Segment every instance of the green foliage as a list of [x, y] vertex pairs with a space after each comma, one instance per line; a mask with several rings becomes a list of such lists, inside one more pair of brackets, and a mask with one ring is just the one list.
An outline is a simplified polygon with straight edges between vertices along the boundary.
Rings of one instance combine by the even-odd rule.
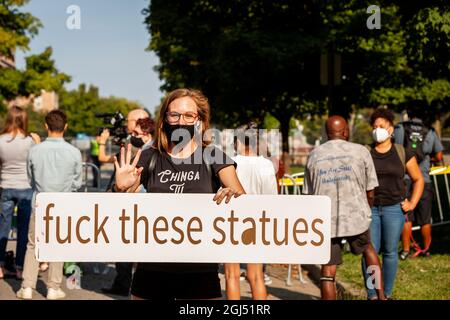
[[40, 137], [44, 137], [47, 135], [44, 124], [45, 124], [45, 114], [41, 112], [37, 112], [33, 111], [31, 106], [29, 106], [28, 109], [28, 119], [29, 123], [28, 124], [29, 130], [30, 132], [34, 132], [40, 135]]
[[[418, 100], [424, 101], [438, 114], [444, 112], [449, 100], [449, 51], [450, 13], [448, 1], [413, 2], [404, 0], [376, 2], [381, 9], [382, 30], [370, 30], [366, 27], [367, 7], [373, 3], [361, 0], [337, 1], [267, 1], [261, 0], [224, 2], [200, 0], [177, 1], [173, 0], [153, 0], [145, 13], [148, 29], [152, 36], [149, 48], [159, 56], [161, 63], [156, 69], [164, 81], [163, 90], [169, 90], [185, 86], [201, 89], [211, 99], [213, 120], [219, 124], [231, 126], [253, 119], [263, 119], [269, 111], [279, 122], [284, 139], [289, 131], [289, 122], [292, 117], [304, 118], [306, 114], [322, 114], [329, 113], [350, 115], [353, 104], [356, 108], [373, 107], [383, 104], [399, 109], [411, 101]], [[342, 55], [342, 84], [335, 88], [333, 110], [328, 110], [326, 104], [327, 90], [319, 84], [319, 55], [331, 50]]]
[[59, 92], [65, 83], [70, 81], [70, 77], [63, 73], [61, 73], [56, 69], [54, 60], [51, 60], [52, 50], [49, 46], [40, 54], [30, 56], [26, 58], [26, 69], [23, 75], [22, 90], [20, 93], [25, 96], [29, 94], [38, 94], [42, 90]]
[[[3, 107], [1, 111], [5, 112], [5, 108], [4, 104], [5, 100], [11, 100], [19, 96], [27, 97], [32, 94], [39, 95], [42, 90], [58, 92], [66, 82], [70, 81], [70, 77], [67, 75], [58, 71], [55, 66], [55, 62], [51, 59], [52, 53], [51, 47], [45, 49], [42, 53], [30, 56], [26, 58], [26, 70], [17, 70], [9, 68], [0, 68], [0, 105]], [[9, 58], [13, 58], [17, 49], [27, 51], [30, 39], [38, 33], [38, 29], [42, 26], [38, 19], [34, 17], [29, 13], [20, 12], [20, 7], [29, 2], [26, 0], [0, 0], [0, 55]]]
[[262, 127], [269, 130], [272, 129], [278, 129], [280, 125], [279, 121], [269, 113], [268, 112], [265, 116]]
[[314, 145], [316, 140], [321, 140], [326, 119], [326, 116], [309, 116], [304, 119], [301, 123], [303, 127], [303, 133], [306, 138], [308, 144]]
[[360, 109], [362, 110], [357, 110], [354, 116], [354, 121], [353, 125], [351, 129], [351, 141], [357, 143], [364, 145], [368, 145], [372, 144], [373, 140], [372, 135], [372, 127], [370, 124], [370, 116], [373, 110], [369, 109]]
[[64, 90], [61, 91], [59, 99], [60, 109], [66, 112], [68, 119], [68, 135], [74, 135], [82, 132], [94, 136], [98, 134], [98, 129], [102, 127], [107, 127], [111, 125], [104, 124], [102, 118], [96, 118], [94, 114], [101, 113], [113, 113], [117, 111], [121, 112], [126, 116], [129, 111], [138, 108], [144, 108], [136, 102], [129, 101], [123, 98], [111, 97], [100, 97], [98, 89], [94, 86], [87, 87], [82, 83], [77, 90], [68, 91]]
[[0, 54], [2, 55], [9, 56], [18, 49], [23, 50], [28, 50], [30, 39], [37, 34], [39, 29], [42, 25], [38, 19], [29, 13], [24, 13], [19, 11], [19, 8], [23, 6], [29, 2], [29, 0], [0, 0]]

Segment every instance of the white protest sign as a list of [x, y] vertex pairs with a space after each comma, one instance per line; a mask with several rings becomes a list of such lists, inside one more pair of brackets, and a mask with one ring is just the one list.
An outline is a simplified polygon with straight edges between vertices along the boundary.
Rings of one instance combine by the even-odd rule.
[[244, 195], [229, 202], [218, 205], [213, 201], [213, 194], [166, 194], [88, 193], [39, 193], [36, 200], [36, 256], [39, 261], [114, 262], [215, 262], [315, 264], [328, 263], [330, 256], [330, 242], [331, 230], [330, 221], [331, 203], [329, 198], [324, 196], [268, 195]]

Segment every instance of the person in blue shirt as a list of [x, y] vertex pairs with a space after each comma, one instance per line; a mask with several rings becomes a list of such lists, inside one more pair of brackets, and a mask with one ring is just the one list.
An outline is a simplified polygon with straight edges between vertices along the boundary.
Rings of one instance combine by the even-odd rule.
[[[27, 162], [27, 172], [29, 181], [34, 193], [32, 203], [35, 203], [36, 194], [42, 192], [75, 192], [82, 187], [82, 157], [79, 150], [64, 140], [64, 133], [67, 128], [67, 118], [64, 112], [59, 110], [53, 110], [46, 115], [45, 122], [45, 127], [48, 133], [48, 138], [40, 144], [33, 146], [29, 152]], [[17, 291], [16, 296], [20, 299], [32, 299], [33, 291], [36, 287], [36, 283], [38, 279], [39, 265], [35, 255], [35, 213], [31, 213], [28, 235], [28, 240], [23, 273], [23, 280], [20, 290]], [[63, 262], [50, 262], [49, 264], [47, 288], [48, 286], [47, 299], [52, 300], [63, 299], [66, 295], [61, 288], [63, 278]]]
[[[416, 156], [424, 179], [425, 185], [424, 191], [418, 204], [414, 210], [408, 213], [407, 218], [402, 234], [403, 251], [401, 252], [400, 257], [403, 261], [410, 256], [410, 250], [412, 227], [413, 222], [421, 227], [421, 232], [424, 248], [422, 249], [416, 244], [413, 246], [417, 249], [413, 256], [429, 256], [429, 251], [432, 239], [431, 234], [431, 222], [433, 195], [433, 191], [429, 171], [430, 173], [431, 162], [442, 162], [443, 157], [442, 152], [444, 148], [435, 131], [424, 123], [420, 117], [419, 110], [411, 106], [407, 111], [409, 121], [403, 122], [397, 125], [394, 132], [395, 143], [404, 145], [407, 148], [412, 149]], [[410, 189], [411, 183], [411, 178], [407, 175], [405, 177], [407, 188]]]

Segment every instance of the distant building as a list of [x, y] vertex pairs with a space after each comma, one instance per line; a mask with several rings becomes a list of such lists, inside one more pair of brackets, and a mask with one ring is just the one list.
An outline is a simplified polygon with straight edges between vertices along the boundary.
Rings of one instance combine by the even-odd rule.
[[0, 68], [10, 68], [15, 69], [16, 66], [15, 61], [15, 50], [10, 50], [10, 54], [8, 55], [4, 55], [0, 54]]
[[48, 112], [59, 108], [59, 101], [58, 96], [54, 91], [48, 92], [44, 91], [46, 90], [41, 90], [41, 95], [33, 99], [33, 107], [34, 111], [39, 112], [48, 113]]
[[[7, 102], [8, 108], [14, 105], [22, 107], [27, 107], [32, 104], [33, 110], [37, 112], [47, 113], [52, 110], [59, 108], [59, 102], [58, 95], [54, 92], [48, 92], [44, 90], [41, 90], [41, 94], [39, 96], [31, 95], [28, 97], [17, 97], [14, 99]], [[0, 55], [0, 68], [10, 68], [14, 69], [16, 68], [14, 51], [12, 51], [10, 56]]]
[[289, 136], [289, 154], [291, 159], [291, 165], [306, 165], [308, 155], [314, 147], [313, 145], [307, 143], [305, 135], [303, 133], [303, 127], [297, 119], [296, 121], [296, 126], [297, 128], [293, 130], [293, 135]]

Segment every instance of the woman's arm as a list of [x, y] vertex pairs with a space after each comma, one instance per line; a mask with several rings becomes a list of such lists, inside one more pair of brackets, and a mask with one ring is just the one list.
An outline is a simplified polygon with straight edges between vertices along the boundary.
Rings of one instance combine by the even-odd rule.
[[35, 133], [30, 133], [30, 135], [34, 143], [37, 144], [41, 143], [41, 140], [39, 135]]
[[407, 173], [411, 178], [413, 185], [412, 195], [410, 199], [406, 199], [402, 204], [402, 208], [405, 213], [409, 211], [414, 210], [422, 195], [424, 188], [424, 179], [419, 167], [419, 166], [415, 157], [413, 157], [406, 163], [406, 169]]
[[230, 166], [224, 168], [220, 170], [218, 174], [223, 187], [217, 192], [213, 199], [219, 205], [225, 197], [226, 198], [225, 203], [229, 202], [233, 196], [236, 198], [241, 195], [246, 193], [240, 182], [237, 176], [236, 171], [234, 166], [230, 165]]
[[110, 134], [108, 129], [104, 129], [100, 136], [96, 138], [99, 144], [99, 153], [98, 158], [99, 162], [104, 163], [114, 163], [114, 156], [109, 155], [106, 155], [106, 150], [105, 146]]

